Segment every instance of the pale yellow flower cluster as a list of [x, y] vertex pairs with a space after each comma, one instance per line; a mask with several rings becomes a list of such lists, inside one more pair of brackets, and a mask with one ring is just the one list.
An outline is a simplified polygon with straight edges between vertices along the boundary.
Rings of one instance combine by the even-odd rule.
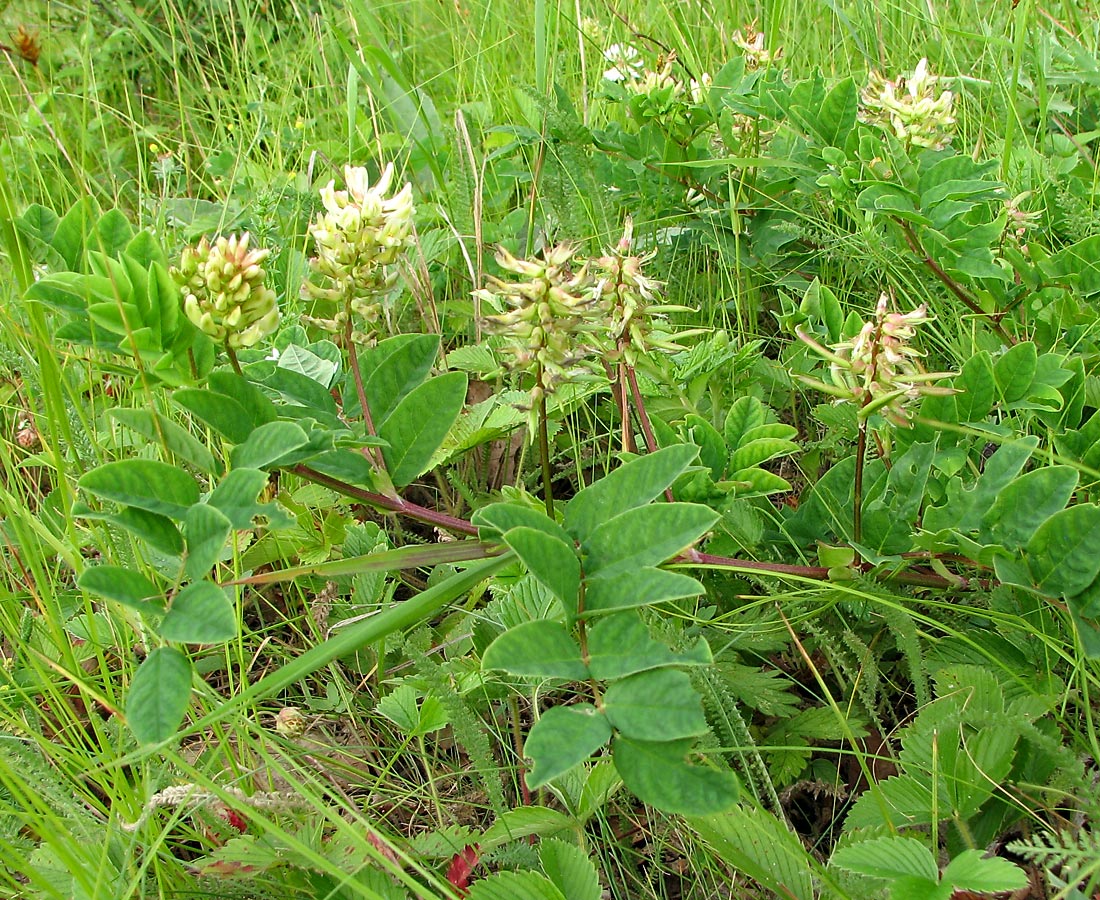
[[953, 114], [954, 94], [948, 90], [938, 91], [939, 77], [930, 73], [927, 59], [922, 58], [910, 77], [901, 76], [895, 81], [888, 80], [876, 71], [871, 72], [868, 85], [861, 94], [863, 106], [861, 117], [863, 121], [890, 129], [900, 141], [908, 145], [942, 150], [950, 141], [955, 120]]
[[741, 30], [736, 31], [732, 36], [733, 43], [740, 49], [745, 60], [746, 68], [751, 70], [766, 67], [777, 63], [782, 57], [783, 49], [779, 48], [773, 52], [764, 47], [764, 34], [758, 31], [752, 24]]
[[514, 368], [536, 374], [538, 380], [531, 390], [532, 403], [553, 392], [557, 385], [574, 377], [578, 365], [590, 350], [576, 339], [577, 333], [594, 329], [594, 317], [600, 314], [597, 298], [592, 295], [587, 266], [582, 263], [574, 270], [576, 247], [571, 244], [559, 244], [547, 252], [543, 260], [520, 260], [501, 247], [496, 254], [497, 263], [505, 270], [519, 276], [519, 280], [507, 281], [491, 276], [487, 278], [488, 286], [474, 293], [486, 303], [511, 307], [504, 312], [485, 318], [488, 330], [509, 336]]
[[250, 236], [247, 232], [239, 236], [220, 237], [212, 244], [204, 237], [197, 246], [185, 248], [179, 266], [171, 270], [172, 278], [180, 285], [185, 314], [192, 323], [211, 338], [233, 349], [251, 347], [276, 329], [280, 316], [275, 292], [264, 285], [266, 273], [261, 264], [270, 256], [270, 250], [250, 248]]
[[916, 333], [916, 326], [931, 321], [924, 304], [905, 314], [889, 311], [888, 298], [884, 292], [879, 299], [873, 319], [865, 323], [854, 339], [834, 345], [831, 349], [824, 348], [803, 332], [797, 332], [799, 338], [830, 363], [830, 385], [803, 376], [801, 380], [813, 387], [859, 405], [861, 419], [877, 411], [895, 425], [909, 425], [908, 403], [925, 395], [953, 393], [952, 389], [933, 386], [930, 382], [949, 377], [951, 373], [926, 373], [919, 361], [922, 353], [910, 345]]
[[[407, 183], [392, 196], [388, 195], [394, 179], [394, 166], [389, 163], [376, 184], [371, 184], [366, 168], [346, 166], [344, 170], [346, 190], [337, 190], [332, 180], [319, 192], [324, 209], [308, 229], [315, 241], [316, 255], [310, 262], [311, 269], [320, 277], [321, 284], [310, 282], [305, 285], [305, 294], [315, 299], [335, 301], [343, 305], [332, 319], [306, 318], [309, 322], [332, 331], [342, 331], [350, 314], [370, 323], [378, 318], [378, 299], [396, 280], [396, 273], [389, 268], [411, 244], [414, 209], [411, 184]], [[366, 335], [356, 331], [352, 339], [366, 340]]]

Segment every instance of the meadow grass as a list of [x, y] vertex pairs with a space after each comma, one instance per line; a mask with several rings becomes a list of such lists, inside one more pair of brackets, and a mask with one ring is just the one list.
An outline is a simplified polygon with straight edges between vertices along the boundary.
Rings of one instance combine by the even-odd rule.
[[[0, 61], [0, 218], [5, 229], [32, 203], [62, 212], [85, 196], [153, 231], [172, 252], [202, 235], [248, 227], [283, 246], [284, 284], [303, 272], [316, 188], [354, 164], [395, 158], [414, 182], [425, 221], [463, 244], [458, 258], [421, 247], [427, 289], [408, 298], [404, 319], [447, 334], [452, 348], [475, 339], [467, 298], [492, 254], [479, 235], [538, 240], [531, 183], [537, 182], [576, 240], [593, 252], [617, 238], [618, 218], [592, 194], [607, 168], [560, 145], [530, 140], [484, 182], [463, 159], [463, 127], [474, 132], [480, 158], [510, 146], [518, 131], [545, 134], [547, 101], [560, 89], [587, 127], [603, 127], [623, 114], [596, 96], [608, 46], [627, 42], [654, 56], [674, 51], [690, 73], [717, 72], [733, 55], [733, 32], [755, 22], [793, 79], [821, 71], [829, 81], [908, 71], [924, 56], [960, 95], [956, 144], [999, 163], [1011, 194], [1037, 187], [1049, 171], [1051, 121], [1069, 123], [1074, 109], [1097, 101], [1100, 22], [1089, 2], [762, 1], [758, 3], [439, 0], [229, 3], [218, 0], [10, 1], [0, 12], [0, 39], [24, 25], [42, 45], [36, 66], [8, 48]], [[148, 629], [138, 614], [97, 602], [74, 581], [91, 559], [151, 567], [145, 548], [122, 530], [90, 526], [72, 512], [76, 480], [98, 464], [153, 452], [109, 417], [111, 408], [134, 407], [180, 416], [153, 382], [53, 339], [57, 317], [20, 298], [37, 275], [9, 236], [0, 268], [0, 657], [20, 673], [0, 680], [0, 888], [15, 897], [448, 897], [449, 848], [500, 815], [494, 791], [523, 810], [517, 715], [489, 688], [456, 689], [481, 612], [462, 609], [435, 629], [454, 643], [437, 654], [447, 673], [396, 640], [308, 673], [276, 697], [226, 710], [227, 699], [329, 635], [317, 612], [325, 581], [314, 579], [243, 601], [239, 639], [201, 651], [191, 713], [211, 728], [155, 755], [139, 750], [118, 716]], [[892, 674], [919, 665], [898, 630], [881, 632], [891, 660], [875, 662], [878, 646], [860, 646], [856, 626], [876, 607], [905, 611], [927, 655], [940, 642], [963, 661], [981, 663], [1009, 683], [1062, 685], [1046, 737], [1067, 759], [1100, 758], [1094, 715], [1098, 672], [1057, 610], [996, 596], [963, 613], [950, 597], [921, 596], [919, 610], [865, 586], [767, 581], [744, 574], [715, 588], [714, 608], [679, 611], [688, 625], [724, 629], [726, 644], [783, 663], [775, 670], [811, 702], [836, 714], [821, 743], [874, 780], [886, 753], [857, 737], [861, 689], [902, 696]], [[574, 818], [570, 836], [592, 855], [612, 897], [770, 897], [675, 817], [612, 800]], [[822, 218], [819, 277], [864, 313], [875, 299], [859, 295], [853, 270], [881, 274], [882, 285], [936, 312], [927, 346], [953, 370], [989, 344], [989, 334], [894, 246]], [[710, 245], [673, 244], [661, 257], [672, 301], [697, 310], [682, 321], [727, 333], [733, 347], [775, 339], [774, 286], [717, 237]], [[373, 691], [388, 678], [411, 673], [443, 693], [452, 729], [415, 738], [376, 712]], [[608, 406], [578, 404], [555, 438], [554, 454], [578, 475], [607, 451]], [[359, 514], [349, 501], [293, 480], [285, 493], [308, 530], [342, 529]], [[727, 384], [652, 400], [655, 412], [714, 397], [758, 381], [765, 397], [791, 387], [783, 372], [743, 358]], [[1023, 635], [1033, 673], [974, 637], [975, 622]], [[824, 810], [843, 801], [824, 752], [801, 784]], [[232, 786], [272, 794], [273, 807], [246, 810], [249, 845], [235, 844]], [[275, 731], [271, 722], [283, 703], [304, 709], [318, 738], [314, 747]], [[191, 783], [208, 799], [158, 811], [130, 830], [156, 791]], [[458, 466], [423, 491], [447, 499], [485, 496]], [[1035, 786], [1033, 823], [1079, 786], [1070, 781]], [[500, 849], [494, 868], [523, 870], [536, 852], [520, 840]], [[1077, 237], [1095, 234], [1095, 189], [1072, 210]], [[481, 749], [456, 726], [463, 708], [475, 711], [488, 739]], [[808, 863], [837, 896], [853, 896], [811, 857]], [[763, 753], [809, 749], [795, 731]], [[29, 422], [41, 435], [28, 454], [14, 440]], [[234, 573], [250, 569], [244, 543], [224, 563]], [[1072, 74], [1059, 39], [1083, 49]], [[722, 734], [726, 749], [750, 755], [758, 750]], [[339, 592], [364, 597], [374, 588], [348, 581]], [[408, 661], [389, 673], [376, 664], [404, 653]], [[331, 621], [360, 609], [344, 598]], [[411, 587], [394, 579], [384, 604]], [[229, 877], [248, 865], [263, 873], [251, 879]], [[266, 563], [295, 564], [298, 548]], [[341, 541], [315, 544], [319, 561]]]

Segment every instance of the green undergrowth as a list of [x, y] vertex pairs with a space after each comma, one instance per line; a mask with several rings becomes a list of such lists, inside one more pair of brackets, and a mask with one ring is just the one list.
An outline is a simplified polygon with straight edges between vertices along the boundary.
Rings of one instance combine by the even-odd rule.
[[0, 10], [0, 874], [4, 896], [33, 898], [212, 897], [597, 899], [1087, 897], [1100, 887], [1095, 719], [1100, 655], [1100, 229], [1096, 228], [1100, 21], [1089, 4], [851, 4], [559, 3], [162, 0], [68, 5], [10, 2]]

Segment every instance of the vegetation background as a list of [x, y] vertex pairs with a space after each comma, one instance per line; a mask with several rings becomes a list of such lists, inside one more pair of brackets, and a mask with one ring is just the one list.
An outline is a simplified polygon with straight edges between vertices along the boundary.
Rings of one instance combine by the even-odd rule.
[[[951, 3], [410, 0], [65, 2], [10, 0], [0, 4], [0, 791], [0, 890], [13, 897], [725, 898], [1100, 897], [1096, 705], [1100, 652], [1098, 295], [1100, 291], [1100, 16], [1090, 0]], [[340, 430], [360, 414], [346, 341], [322, 331], [300, 285], [309, 277], [320, 188], [356, 164], [378, 177], [389, 160], [414, 188], [417, 233], [372, 324], [379, 347], [392, 335], [431, 335], [420, 376], [362, 357], [411, 391], [442, 384], [408, 418], [439, 418], [464, 373], [457, 409], [430, 447], [389, 432], [388, 483], [304, 476], [306, 437], [334, 452], [374, 432]], [[620, 344], [600, 346], [611, 364], [562, 387], [547, 408], [522, 408], [531, 378], [508, 365], [507, 336], [488, 336], [475, 290], [511, 276], [492, 250], [543, 260], [560, 241], [595, 260], [617, 244], [629, 214], [646, 275], [663, 283], [668, 300], [653, 307], [631, 399]], [[158, 358], [86, 341], [93, 281], [126, 253], [174, 265], [201, 237], [244, 232], [272, 253], [265, 266], [284, 318], [272, 339], [237, 356], [204, 339]], [[574, 501], [559, 530], [547, 494], [572, 502], [646, 447], [647, 410], [665, 463], [696, 447], [663, 478], [634, 467], [621, 483], [702, 524], [647, 516], [636, 543], [701, 583], [630, 615], [629, 670], [593, 676], [584, 617], [529, 543], [531, 530], [591, 549]], [[882, 293], [897, 312], [930, 311], [913, 344], [954, 395], [889, 397], [834, 405], [817, 390], [849, 383], [821, 355], [850, 349]], [[208, 509], [225, 468], [264, 472], [199, 571], [109, 509]], [[664, 673], [671, 700], [644, 711], [667, 735], [611, 715], [614, 751], [571, 753], [569, 732], [524, 743], [554, 704], [603, 703], [649, 668]], [[871, 115], [866, 85], [913, 86], [921, 59], [953, 96], [953, 117], [927, 147]], [[239, 368], [303, 443], [262, 445], [186, 391], [229, 397]], [[172, 467], [203, 489], [172, 508], [169, 482], [122, 487], [113, 465], [130, 459]], [[583, 652], [585, 667], [530, 668], [545, 644], [508, 637], [548, 623]], [[181, 661], [142, 704], [131, 689], [148, 659]], [[113, 288], [91, 320], [101, 340], [112, 328], [124, 298]], [[625, 755], [633, 736], [673, 750], [646, 765]], [[270, 381], [291, 356], [312, 388]], [[397, 479], [394, 446], [424, 460]], [[713, 101], [691, 99], [705, 72], [714, 77]], [[907, 406], [910, 428], [883, 415]], [[193, 560], [199, 525], [184, 527]]]

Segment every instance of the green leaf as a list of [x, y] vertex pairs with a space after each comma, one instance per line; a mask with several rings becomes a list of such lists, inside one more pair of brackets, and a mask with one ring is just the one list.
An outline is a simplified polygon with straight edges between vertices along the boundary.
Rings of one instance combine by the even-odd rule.
[[738, 781], [731, 771], [702, 764], [690, 765], [686, 759], [692, 744], [690, 739], [656, 742], [634, 740], [619, 736], [613, 740], [612, 749], [614, 763], [627, 788], [644, 802], [669, 813], [700, 816], [727, 810], [738, 801]]
[[464, 373], [452, 372], [435, 377], [414, 389], [400, 401], [379, 429], [379, 436], [390, 445], [383, 448], [383, 455], [390, 478], [395, 486], [404, 487], [423, 472], [457, 418], [465, 399], [467, 387], [467, 377]]
[[157, 587], [145, 576], [129, 568], [109, 565], [102, 565], [86, 569], [78, 579], [77, 585], [82, 589], [146, 613], [164, 613], [163, 591]]
[[267, 397], [261, 389], [241, 375], [227, 370], [211, 373], [206, 381], [210, 390], [233, 399], [246, 412], [250, 430], [278, 419], [278, 413], [273, 401]]
[[492, 849], [532, 835], [544, 837], [576, 829], [576, 819], [558, 810], [540, 806], [522, 806], [507, 810], [483, 833], [480, 842], [483, 849]]
[[100, 516], [105, 520], [126, 530], [145, 541], [159, 551], [172, 556], [181, 555], [184, 549], [183, 538], [177, 526], [167, 517], [141, 509], [130, 507], [126, 507], [116, 514]]
[[468, 900], [567, 900], [545, 875], [530, 871], [503, 871], [473, 882], [466, 896]]
[[1045, 521], [1028, 542], [1026, 554], [1034, 587], [1049, 596], [1058, 597], [1071, 596], [1085, 590], [1100, 572], [1100, 553], [1096, 552], [1100, 544], [1100, 506], [1083, 504], [1061, 511]]
[[1037, 348], [1034, 342], [1028, 341], [1016, 344], [1005, 352], [994, 364], [994, 374], [1002, 400], [1006, 403], [1012, 403], [1024, 399], [1028, 394], [1036, 373], [1038, 356]]
[[80, 487], [102, 498], [171, 518], [180, 519], [199, 498], [199, 489], [195, 480], [177, 467], [159, 461], [131, 459], [101, 465], [84, 475], [78, 482]]
[[692, 737], [705, 733], [708, 728], [701, 701], [686, 673], [671, 668], [644, 672], [616, 681], [607, 688], [604, 697], [604, 713], [611, 725], [625, 737], [646, 741], [657, 741]]
[[235, 609], [224, 590], [211, 582], [201, 581], [188, 585], [175, 596], [167, 613], [160, 626], [160, 634], [164, 639], [188, 643], [216, 643], [229, 640], [236, 636], [238, 629]]
[[858, 91], [853, 79], [849, 77], [840, 81], [831, 88], [817, 111], [817, 131], [824, 143], [837, 147], [843, 147], [847, 136], [855, 124], [858, 104]]
[[303, 447], [309, 444], [309, 437], [300, 426], [292, 422], [274, 421], [260, 426], [251, 432], [246, 440], [233, 449], [231, 456], [231, 462], [234, 469], [250, 468], [259, 469], [278, 466], [281, 460]]
[[645, 505], [658, 496], [686, 471], [698, 454], [698, 450], [693, 444], [671, 446], [632, 460], [581, 491], [571, 499], [565, 510], [565, 529], [576, 539], [584, 541], [604, 523], [622, 513]]
[[969, 359], [952, 385], [956, 389], [963, 392], [954, 396], [957, 423], [982, 423], [992, 409], [995, 398], [995, 371], [987, 352], [982, 351]]
[[774, 894], [792, 900], [815, 900], [813, 877], [813, 859], [796, 835], [782, 822], [765, 810], [742, 806], [722, 813], [689, 818], [688, 822], [722, 861]]
[[[744, 396], [737, 399], [731, 406], [726, 418], [723, 431], [726, 443], [730, 448], [738, 448], [747, 434], [755, 429], [764, 425], [766, 416], [764, 405], [756, 397]], [[827, 293], [835, 304], [835, 297], [815, 280], [814, 284], [818, 285], [820, 291]], [[839, 321], [837, 327], [837, 338], [839, 341]], [[835, 311], [839, 317], [840, 310], [838, 305]], [[806, 292], [808, 297], [814, 285]]]
[[172, 395], [173, 401], [232, 443], [243, 444], [253, 429], [251, 418], [245, 408], [233, 398], [210, 390], [183, 388], [175, 391]]
[[772, 438], [763, 438], [756, 440], [752, 440], [742, 445], [730, 456], [729, 471], [758, 467], [761, 463], [779, 456], [792, 454], [799, 450], [798, 445], [791, 441]]
[[586, 579], [585, 614], [591, 615], [696, 596], [704, 593], [704, 586], [695, 579], [682, 574], [650, 567], [642, 567], [634, 571], [623, 572], [609, 577], [595, 576]]
[[[394, 336], [361, 353], [359, 359], [364, 389], [375, 426], [380, 429], [404, 398], [427, 380], [438, 353], [440, 339], [436, 335], [408, 334]], [[346, 414], [350, 416], [360, 415], [357, 393], [353, 390], [344, 392], [348, 398]]]
[[939, 881], [939, 869], [931, 850], [921, 841], [896, 835], [862, 841], [839, 848], [832, 856], [831, 865], [872, 877], [891, 879], [903, 876], [923, 878], [935, 883]]
[[442, 729], [448, 724], [448, 718], [441, 702], [433, 696], [420, 697], [418, 691], [412, 684], [402, 683], [376, 705], [377, 712], [395, 724], [406, 736], [415, 737], [426, 735]]
[[192, 669], [189, 659], [179, 650], [169, 647], [160, 647], [153, 650], [135, 672], [126, 701], [126, 719], [139, 743], [156, 743], [167, 740], [178, 732], [190, 700]]
[[230, 471], [211, 493], [207, 501], [210, 506], [216, 508], [227, 517], [235, 529], [247, 529], [251, 527], [253, 518], [258, 515], [265, 515], [274, 504], [257, 504], [256, 499], [266, 486], [269, 478], [268, 473], [258, 469], [241, 468]]
[[709, 469], [712, 479], [716, 481], [722, 478], [726, 468], [727, 456], [727, 447], [721, 434], [706, 420], [696, 414], [689, 414], [685, 420], [685, 430], [688, 440], [699, 447], [699, 461]]
[[674, 503], [653, 505], [631, 509], [606, 521], [590, 535], [584, 546], [586, 553], [585, 570], [588, 575], [610, 577], [661, 563], [689, 547], [714, 525], [720, 516], [709, 508], [698, 504]]
[[115, 409], [110, 411], [110, 416], [125, 426], [140, 434], [151, 442], [162, 443], [166, 449], [183, 461], [189, 463], [206, 474], [214, 474], [217, 470], [217, 466], [212, 455], [208, 449], [185, 429], [176, 423], [154, 411], [141, 409]]
[[607, 719], [590, 704], [585, 703], [568, 706], [557, 706], [545, 711], [531, 729], [524, 745], [524, 754], [535, 763], [525, 778], [528, 787], [533, 790], [546, 784], [585, 760], [610, 740], [612, 731]]
[[540, 530], [527, 527], [517, 527], [504, 534], [504, 543], [512, 549], [537, 581], [549, 590], [560, 602], [568, 617], [576, 617], [581, 576], [580, 563], [571, 544]]
[[500, 669], [519, 676], [544, 678], [561, 678], [569, 680], [587, 680], [588, 670], [582, 659], [579, 646], [562, 624], [545, 620], [536, 620], [516, 627], [497, 637], [486, 650], [483, 659], [483, 669]]
[[653, 638], [640, 616], [634, 613], [620, 613], [602, 618], [588, 628], [589, 667], [592, 677], [602, 680], [611, 680], [652, 669], [676, 665], [705, 665], [713, 661], [709, 646], [702, 638], [684, 652], [677, 653]]
[[981, 850], [965, 850], [951, 860], [942, 875], [942, 881], [954, 889], [977, 892], [989, 893], [1013, 891], [1022, 889], [1028, 885], [1028, 879], [1024, 870], [1006, 859], [995, 857], [984, 857]]
[[229, 518], [215, 507], [205, 504], [196, 504], [189, 509], [184, 519], [184, 532], [187, 554], [185, 565], [185, 573], [191, 580], [205, 577], [221, 556], [233, 526]]
[[320, 356], [308, 349], [291, 343], [280, 353], [277, 367], [299, 373], [327, 389], [331, 387], [335, 375], [339, 367], [338, 363]]
[[983, 520], [983, 526], [990, 539], [984, 542], [998, 544], [1010, 550], [1016, 550], [1026, 545], [1042, 523], [1067, 505], [1078, 483], [1078, 473], [1074, 468], [1067, 466], [1046, 466], [1026, 473], [1014, 480], [1001, 492]]
[[111, 209], [102, 216], [96, 224], [95, 233], [91, 240], [96, 249], [112, 257], [118, 256], [131, 240], [133, 236], [133, 229], [125, 214], [117, 209]]
[[577, 845], [558, 839], [550, 839], [542, 842], [539, 847], [539, 855], [543, 870], [548, 877], [568, 900], [601, 900], [601, 888], [596, 869], [586, 853]]
[[480, 508], [472, 515], [472, 522], [480, 528], [482, 539], [491, 539], [495, 536], [502, 536], [507, 532], [515, 528], [524, 527], [541, 531], [547, 535], [571, 546], [572, 542], [564, 530], [541, 510], [517, 503], [499, 502]]
[[70, 270], [78, 270], [82, 266], [87, 238], [94, 233], [94, 226], [100, 217], [99, 207], [94, 198], [90, 196], [86, 196], [74, 204], [59, 222], [50, 244], [62, 257]]

